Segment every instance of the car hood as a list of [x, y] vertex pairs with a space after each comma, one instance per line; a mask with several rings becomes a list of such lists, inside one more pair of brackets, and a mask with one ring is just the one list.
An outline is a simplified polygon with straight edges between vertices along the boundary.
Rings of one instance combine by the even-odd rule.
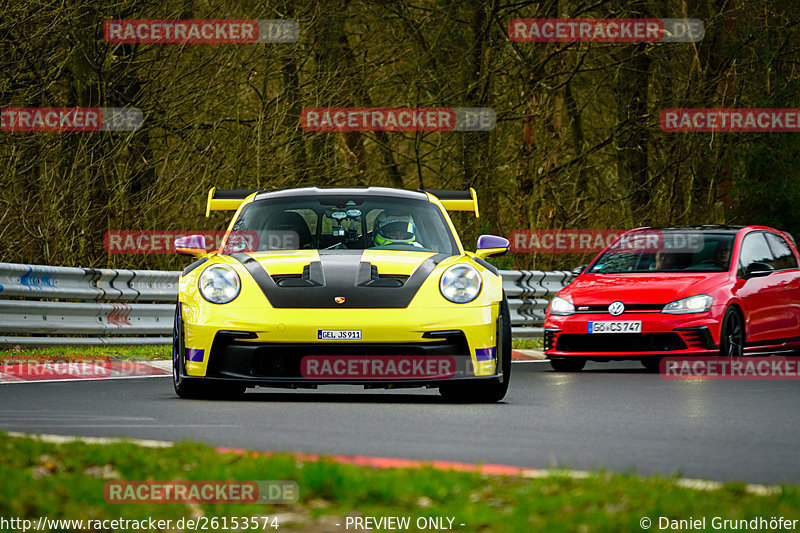
[[569, 296], [575, 305], [587, 305], [608, 304], [615, 301], [621, 301], [626, 304], [665, 304], [675, 300], [694, 295], [707, 293], [727, 281], [728, 273], [721, 273], [671, 274], [607, 274], [603, 275], [589, 274], [582, 274], [558, 294], [563, 298]]
[[323, 262], [327, 263], [338, 258], [338, 262], [354, 267], [358, 267], [359, 263], [366, 262], [379, 268], [380, 274], [411, 275], [424, 261], [437, 254], [430, 252], [415, 252], [392, 250], [371, 250], [311, 250], [289, 251], [269, 251], [251, 252], [247, 254], [258, 261], [271, 275], [280, 275], [301, 274], [305, 266], [312, 262]]
[[273, 307], [278, 308], [404, 308], [408, 306], [424, 282], [440, 262], [450, 255], [424, 252], [385, 250], [303, 250], [288, 252], [256, 252], [244, 254], [231, 254], [232, 258], [242, 264], [256, 282]]

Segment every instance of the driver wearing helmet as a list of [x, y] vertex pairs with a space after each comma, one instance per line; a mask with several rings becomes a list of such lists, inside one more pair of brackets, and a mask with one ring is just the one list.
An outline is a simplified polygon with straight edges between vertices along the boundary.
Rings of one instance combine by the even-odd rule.
[[379, 214], [375, 222], [375, 231], [374, 242], [376, 246], [385, 246], [393, 244], [403, 244], [418, 247], [423, 247], [416, 240], [416, 231], [415, 226], [411, 217], [407, 215], [392, 215], [384, 211]]

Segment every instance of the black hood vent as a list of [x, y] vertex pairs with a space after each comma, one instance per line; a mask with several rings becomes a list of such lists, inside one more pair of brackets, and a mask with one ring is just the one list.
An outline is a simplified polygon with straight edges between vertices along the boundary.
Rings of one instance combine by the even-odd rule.
[[359, 273], [356, 285], [362, 287], [402, 287], [410, 277], [407, 275], [380, 275], [376, 266], [366, 262], [361, 262], [359, 266]]
[[276, 275], [270, 276], [278, 287], [315, 287], [324, 285], [324, 280], [321, 262], [316, 261], [310, 263], [304, 267], [302, 274]]
[[422, 262], [411, 276], [399, 275], [380, 275], [375, 265], [361, 261], [362, 251], [350, 250], [320, 251], [320, 261], [312, 262], [305, 266], [302, 274], [270, 276], [258, 261], [248, 254], [231, 254], [233, 258], [241, 262], [256, 282], [273, 307], [282, 308], [406, 308], [429, 275], [440, 262], [450, 255], [437, 254]]

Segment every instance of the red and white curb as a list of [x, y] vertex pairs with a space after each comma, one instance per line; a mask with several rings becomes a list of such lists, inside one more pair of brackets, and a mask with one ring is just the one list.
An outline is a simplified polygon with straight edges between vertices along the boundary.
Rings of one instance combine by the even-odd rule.
[[94, 380], [106, 380], [171, 376], [172, 370], [172, 360], [157, 360], [159, 361], [133, 362], [116, 361], [112, 362], [83, 361], [31, 363], [5, 364], [0, 365], [0, 384], [28, 382], [56, 382]]
[[542, 362], [547, 361], [542, 349], [518, 349], [516, 350], [512, 350], [512, 362], [517, 363]]
[[[479, 464], [441, 460], [425, 461], [399, 458], [339, 455], [325, 455], [295, 452], [287, 452], [255, 451], [242, 448], [215, 447], [216, 452], [259, 457], [290, 455], [300, 462], [311, 462], [330, 461], [340, 464], [386, 469], [406, 468], [411, 469], [432, 468], [443, 471], [472, 472], [487, 476], [502, 476], [535, 479], [554, 477], [581, 479], [608, 475], [604, 473], [595, 473], [583, 470], [555, 469], [540, 469], [497, 464]], [[168, 441], [53, 435], [45, 434], [29, 434], [18, 432], [6, 432], [8, 436], [16, 438], [29, 438], [55, 444], [79, 442], [96, 445], [127, 443], [150, 448], [166, 448], [174, 446], [174, 442]], [[678, 478], [674, 480], [676, 486], [691, 490], [706, 491], [720, 490], [725, 485], [721, 482], [689, 478]], [[776, 485], [746, 484], [745, 491], [756, 496], [768, 496], [782, 493], [782, 488]]]

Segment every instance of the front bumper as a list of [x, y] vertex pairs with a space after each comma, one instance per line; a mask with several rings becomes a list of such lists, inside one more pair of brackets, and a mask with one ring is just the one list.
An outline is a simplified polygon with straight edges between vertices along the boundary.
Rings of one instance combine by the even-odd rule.
[[[720, 320], [715, 308], [708, 312], [694, 315], [673, 315], [662, 313], [626, 313], [617, 317], [598, 313], [563, 316], [548, 315], [544, 328], [544, 341], [545, 355], [551, 358], [572, 358], [599, 361], [626, 360], [639, 360], [650, 357], [675, 356], [713, 356], [719, 353]], [[642, 333], [589, 333], [589, 321], [606, 321], [611, 320], [642, 321]]]
[[[431, 385], [462, 379], [475, 378], [476, 374], [470, 363], [469, 350], [466, 338], [462, 332], [455, 331], [439, 336], [434, 342], [381, 344], [327, 343], [303, 344], [277, 344], [248, 342], [225, 332], [218, 333], [212, 348], [212, 354], [205, 377], [210, 377], [268, 384], [289, 384], [301, 382], [305, 384], [368, 384], [373, 386], [402, 383], [412, 386]], [[372, 376], [367, 378], [362, 374], [348, 374], [346, 365], [342, 364], [342, 371], [325, 378], [308, 371], [309, 359], [321, 363], [354, 362], [353, 369], [357, 372], [374, 361], [384, 368], [390, 361], [396, 365], [400, 360], [436, 362], [433, 369], [437, 377], [414, 375], [411, 364], [405, 365], [410, 374], [390, 379], [385, 376]], [[448, 366], [445, 378], [436, 371], [440, 362]]]
[[[250, 385], [300, 387], [324, 384], [356, 384], [374, 387], [403, 386], [436, 386], [461, 380], [494, 379], [503, 377], [498, 372], [496, 344], [498, 306], [433, 309], [415, 312], [410, 309], [329, 310], [283, 309], [267, 316], [280, 317], [280, 321], [258, 320], [259, 315], [264, 316], [264, 310], [246, 310], [230, 308], [229, 312], [211, 319], [205, 314], [207, 307], [191, 307], [183, 304], [183, 311], [186, 351], [185, 376], [189, 378], [202, 377], [211, 380], [244, 382]], [[446, 377], [414, 374], [397, 377], [387, 377], [340, 374], [319, 378], [304, 372], [307, 357], [321, 359], [372, 359], [396, 362], [405, 357], [418, 363], [423, 359], [445, 360], [457, 370]], [[362, 338], [357, 341], [318, 341], [318, 330], [336, 330], [361, 330]]]

